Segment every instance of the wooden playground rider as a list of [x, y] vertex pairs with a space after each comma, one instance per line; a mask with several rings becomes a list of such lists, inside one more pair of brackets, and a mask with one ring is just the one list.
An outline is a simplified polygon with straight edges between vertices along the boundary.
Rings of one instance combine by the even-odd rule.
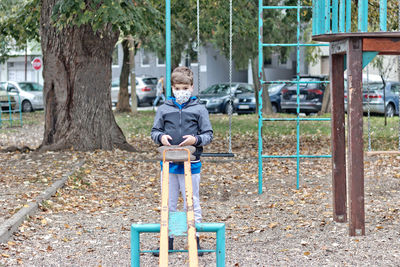
[[188, 240], [189, 262], [189, 266], [192, 267], [198, 266], [198, 254], [196, 238], [196, 233], [194, 212], [193, 205], [193, 195], [191, 171], [191, 160], [195, 160], [195, 156], [193, 154], [197, 149], [193, 146], [183, 146], [173, 145], [171, 146], [162, 146], [157, 149], [160, 153], [163, 161], [162, 180], [162, 190], [161, 213], [160, 236], [160, 245], [159, 266], [168, 266], [168, 247], [169, 225], [169, 208], [168, 204], [169, 194], [169, 162], [184, 162], [185, 186], [187, 209], [186, 215], [187, 217], [187, 232]]

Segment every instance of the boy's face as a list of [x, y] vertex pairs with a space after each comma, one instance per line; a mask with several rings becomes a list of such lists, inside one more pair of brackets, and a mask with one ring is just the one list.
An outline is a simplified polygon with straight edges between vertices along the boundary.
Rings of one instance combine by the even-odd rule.
[[172, 84], [172, 89], [175, 90], [179, 91], [180, 90], [189, 90], [192, 94], [193, 92], [193, 87], [194, 89], [193, 85], [187, 84], [174, 84], [173, 86]]

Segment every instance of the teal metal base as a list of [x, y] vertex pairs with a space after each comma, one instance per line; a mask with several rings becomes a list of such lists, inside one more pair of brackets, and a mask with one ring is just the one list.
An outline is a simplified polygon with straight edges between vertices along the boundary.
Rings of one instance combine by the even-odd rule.
[[[157, 252], [157, 250], [140, 250], [140, 233], [156, 233], [160, 232], [160, 224], [131, 224], [131, 267], [140, 267], [140, 253], [148, 253]], [[216, 232], [216, 250], [198, 250], [204, 252], [216, 252], [216, 267], [225, 267], [225, 224], [221, 223], [197, 223], [196, 226], [196, 232]], [[187, 250], [170, 250], [171, 253], [176, 252], [187, 252]]]

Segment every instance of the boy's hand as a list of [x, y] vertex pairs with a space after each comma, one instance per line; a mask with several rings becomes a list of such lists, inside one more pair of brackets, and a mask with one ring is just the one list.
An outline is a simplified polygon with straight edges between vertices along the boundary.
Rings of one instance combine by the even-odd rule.
[[172, 137], [169, 135], [163, 135], [161, 138], [161, 143], [165, 146], [169, 146], [171, 145], [168, 140], [172, 140]]
[[182, 137], [185, 139], [185, 140], [178, 145], [180, 146], [189, 146], [195, 144], [197, 140], [196, 139], [194, 136], [190, 135], [186, 135]]

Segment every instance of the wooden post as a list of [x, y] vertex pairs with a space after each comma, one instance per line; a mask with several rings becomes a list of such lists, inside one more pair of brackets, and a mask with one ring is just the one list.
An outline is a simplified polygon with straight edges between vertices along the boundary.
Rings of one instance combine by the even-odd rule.
[[346, 161], [345, 138], [345, 123], [344, 100], [344, 54], [332, 54], [333, 49], [331, 43], [330, 54], [330, 75], [331, 79], [330, 83], [331, 97], [332, 98], [331, 105], [332, 114], [331, 123], [331, 127], [332, 131], [331, 135], [332, 141], [332, 171], [333, 215], [334, 222], [347, 222], [347, 208], [346, 177]]
[[187, 224], [189, 255], [189, 267], [198, 267], [198, 254], [196, 238], [196, 233], [195, 222], [193, 202], [193, 194], [192, 179], [191, 172], [190, 153], [189, 155], [189, 161], [184, 161], [185, 183], [186, 202], [187, 206]]
[[350, 216], [349, 233], [352, 236], [361, 235], [365, 235], [365, 223], [364, 200], [364, 190], [363, 135], [363, 109], [362, 102], [363, 98], [362, 93], [362, 39], [357, 37], [348, 38], [347, 64], [348, 78], [348, 158], [349, 196], [350, 200], [349, 207]]
[[168, 266], [168, 240], [169, 206], [169, 162], [164, 160], [163, 160], [162, 183], [162, 193], [161, 212], [160, 235], [160, 247], [159, 262], [159, 266]]

